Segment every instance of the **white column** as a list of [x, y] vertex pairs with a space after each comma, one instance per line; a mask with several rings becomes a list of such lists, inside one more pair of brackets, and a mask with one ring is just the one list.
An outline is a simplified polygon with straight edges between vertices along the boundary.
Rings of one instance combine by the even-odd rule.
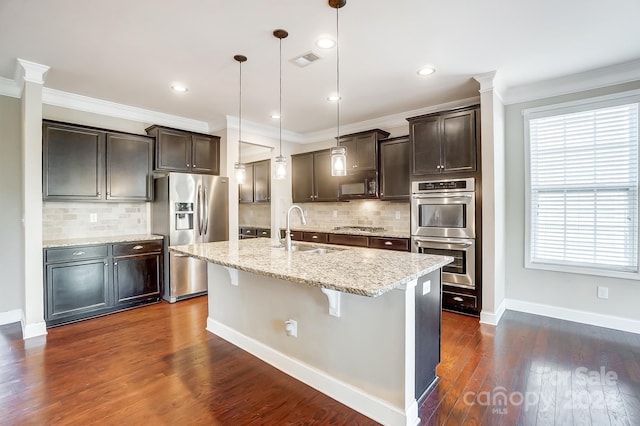
[[226, 157], [222, 157], [222, 161], [225, 161], [229, 179], [229, 240], [238, 240], [238, 230], [239, 224], [238, 220], [239, 214], [239, 185], [235, 175], [234, 163], [239, 161], [239, 144], [238, 117], [226, 116], [227, 123], [226, 134]]
[[482, 308], [480, 319], [482, 323], [497, 325], [505, 310], [505, 289], [506, 285], [505, 248], [506, 243], [505, 204], [505, 146], [504, 105], [499, 92], [499, 81], [495, 71], [473, 77], [480, 83], [481, 115], [482, 199], [482, 252], [483, 256], [482, 271]]
[[26, 339], [47, 334], [44, 318], [43, 267], [42, 240], [42, 107], [42, 91], [45, 73], [49, 70], [48, 66], [18, 59], [17, 77], [16, 81], [22, 92], [22, 171], [23, 193], [23, 226], [24, 248], [24, 317], [22, 322], [23, 338]]

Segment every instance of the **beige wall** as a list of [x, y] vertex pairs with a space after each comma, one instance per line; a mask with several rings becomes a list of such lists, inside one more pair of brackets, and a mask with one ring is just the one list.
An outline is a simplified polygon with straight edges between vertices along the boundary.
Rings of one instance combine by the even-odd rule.
[[23, 260], [22, 207], [21, 156], [21, 99], [0, 96], [0, 198], [2, 205], [0, 211], [0, 233], [1, 237], [0, 252], [0, 270], [2, 274], [0, 281], [0, 313], [21, 309], [24, 292], [23, 283], [24, 279], [21, 267]]
[[[528, 269], [524, 269], [525, 203], [524, 124], [522, 112], [525, 109], [640, 88], [640, 81], [627, 84], [529, 102], [510, 105], [506, 107], [506, 206], [506, 299], [546, 305], [563, 309], [570, 309], [640, 321], [640, 311], [637, 304], [640, 299], [640, 281]], [[609, 299], [605, 300], [597, 298], [597, 286], [609, 286]]]

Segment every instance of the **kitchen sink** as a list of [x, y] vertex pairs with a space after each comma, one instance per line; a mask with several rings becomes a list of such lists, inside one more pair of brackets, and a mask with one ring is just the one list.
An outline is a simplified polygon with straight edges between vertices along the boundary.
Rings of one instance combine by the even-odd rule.
[[[293, 244], [291, 251], [296, 252], [312, 254], [327, 254], [344, 250], [344, 249], [333, 248], [319, 247], [311, 245], [297, 244]], [[273, 248], [281, 249], [285, 250], [283, 245], [278, 245]]]

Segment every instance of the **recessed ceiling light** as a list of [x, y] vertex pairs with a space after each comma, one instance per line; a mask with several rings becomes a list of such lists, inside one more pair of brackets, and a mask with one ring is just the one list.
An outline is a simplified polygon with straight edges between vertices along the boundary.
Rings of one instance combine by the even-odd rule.
[[325, 49], [329, 49], [334, 47], [336, 43], [333, 39], [328, 36], [323, 36], [316, 41], [316, 45], [320, 48]]
[[339, 95], [333, 94], [327, 97], [328, 102], [329, 101], [334, 102], [342, 99], [341, 98]]
[[417, 74], [421, 76], [427, 76], [432, 74], [436, 72], [435, 68], [429, 66], [421, 68], [417, 72]]
[[171, 85], [171, 89], [176, 92], [183, 93], [188, 91], [188, 88], [185, 86], [179, 83], [175, 83]]

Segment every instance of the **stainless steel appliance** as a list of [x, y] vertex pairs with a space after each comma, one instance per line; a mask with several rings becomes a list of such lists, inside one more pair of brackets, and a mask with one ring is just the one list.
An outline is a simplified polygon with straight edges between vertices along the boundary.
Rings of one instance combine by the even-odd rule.
[[365, 171], [341, 177], [339, 181], [339, 199], [343, 200], [354, 199], [369, 199], [378, 198], [378, 175], [377, 171]]
[[182, 299], [207, 293], [207, 267], [206, 262], [182, 255], [167, 251], [167, 246], [201, 243], [228, 240], [228, 178], [208, 175], [177, 173], [169, 173], [168, 175], [156, 178], [154, 184], [155, 196], [151, 211], [151, 232], [165, 236], [165, 286], [162, 298], [172, 303]]
[[411, 217], [412, 251], [422, 253], [452, 256], [455, 262], [443, 267], [442, 279], [444, 284], [471, 289], [475, 288], [476, 255], [475, 204], [475, 182], [474, 178], [431, 181], [412, 181]]

